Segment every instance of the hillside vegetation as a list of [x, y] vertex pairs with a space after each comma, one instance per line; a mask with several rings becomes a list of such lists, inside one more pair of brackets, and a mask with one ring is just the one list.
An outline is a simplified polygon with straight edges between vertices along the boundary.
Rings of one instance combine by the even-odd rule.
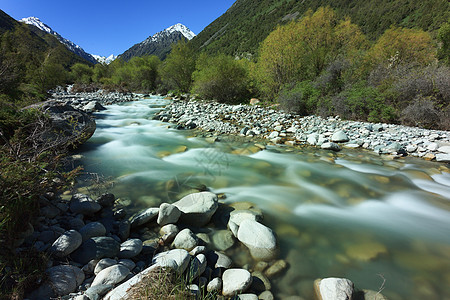
[[354, 24], [358, 25], [369, 40], [375, 40], [393, 25], [400, 27], [421, 29], [425, 31], [434, 32], [450, 18], [450, 3], [446, 0], [425, 0], [421, 1], [401, 0], [302, 0], [237, 0], [229, 10], [208, 26], [191, 41], [194, 49], [204, 51], [210, 54], [220, 52], [225, 54], [242, 56], [248, 53], [256, 54], [260, 44], [277, 25], [284, 25], [292, 20], [301, 18], [309, 9], [314, 11], [321, 7], [329, 6], [335, 10], [337, 17], [342, 18], [348, 16]]

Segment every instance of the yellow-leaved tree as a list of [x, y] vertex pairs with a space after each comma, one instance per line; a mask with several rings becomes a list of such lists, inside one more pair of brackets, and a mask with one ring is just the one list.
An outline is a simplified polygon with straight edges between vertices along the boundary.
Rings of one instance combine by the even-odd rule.
[[399, 65], [412, 64], [426, 65], [436, 60], [436, 55], [437, 49], [429, 33], [419, 29], [412, 29], [396, 27], [391, 27], [382, 35], [368, 52], [367, 55], [367, 63], [373, 67], [381, 64], [386, 67], [394, 67]]
[[302, 19], [276, 28], [261, 44], [258, 60], [254, 76], [258, 82], [260, 89], [266, 97], [275, 97], [283, 86], [290, 83], [314, 79], [326, 68], [328, 64], [340, 57], [351, 59], [361, 49], [367, 46], [367, 40], [356, 24], [351, 23], [349, 19], [339, 20], [333, 10], [329, 7], [321, 7], [314, 14], [310, 9]]

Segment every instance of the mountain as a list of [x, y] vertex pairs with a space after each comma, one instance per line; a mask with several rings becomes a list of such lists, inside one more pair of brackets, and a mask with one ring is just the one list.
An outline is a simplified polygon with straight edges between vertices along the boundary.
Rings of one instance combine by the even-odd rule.
[[52, 29], [47, 25], [42, 22], [39, 18], [35, 17], [27, 17], [29, 18], [24, 18], [19, 21], [21, 22], [30, 25], [34, 26], [42, 31], [52, 35], [72, 52], [83, 58], [88, 61], [95, 64], [97, 61], [94, 56], [86, 52], [78, 45], [67, 39], [66, 39]]
[[170, 52], [172, 44], [177, 42], [182, 39], [192, 40], [196, 36], [191, 30], [182, 24], [178, 23], [168, 28], [149, 37], [141, 43], [136, 44], [119, 56], [121, 58], [127, 61], [136, 56], [155, 55], [162, 59]]
[[112, 53], [109, 57], [97, 55], [92, 55], [97, 61], [98, 62], [104, 64], [109, 64], [117, 58], [117, 56], [113, 54]]
[[309, 0], [237, 0], [225, 13], [209, 25], [190, 42], [194, 49], [211, 53], [221, 52], [226, 54], [242, 56], [248, 53], [255, 54], [260, 44], [277, 25], [286, 23], [299, 18], [309, 9], [314, 11], [321, 6], [329, 6], [335, 10], [339, 17], [349, 16], [353, 23], [357, 24], [370, 40], [374, 40], [392, 25], [410, 28], [420, 28], [426, 31], [435, 31], [450, 18], [450, 0], [423, 0], [419, 1], [403, 0]]

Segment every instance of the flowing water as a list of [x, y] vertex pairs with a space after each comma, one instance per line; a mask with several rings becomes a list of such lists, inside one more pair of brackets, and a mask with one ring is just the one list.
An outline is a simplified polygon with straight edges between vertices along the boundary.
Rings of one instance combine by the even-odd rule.
[[[81, 150], [83, 164], [87, 172], [103, 174], [111, 184], [108, 189], [133, 210], [175, 201], [192, 188], [204, 185], [216, 193], [225, 193], [225, 203], [248, 201], [253, 203], [265, 213], [263, 222], [276, 232], [280, 247], [280, 257], [291, 265], [285, 274], [272, 282], [275, 296], [299, 295], [306, 299], [313, 299], [313, 282], [315, 278], [332, 277], [350, 278], [358, 288], [380, 291], [390, 299], [450, 299], [450, 174], [446, 165], [411, 158], [394, 160], [368, 152], [344, 150], [336, 154], [310, 147], [300, 148], [268, 146], [266, 150], [260, 151], [248, 140], [222, 137], [217, 141], [193, 136], [193, 131], [181, 131], [170, 128], [169, 124], [152, 120], [152, 116], [169, 102], [160, 98], [154, 97], [140, 101], [108, 106], [107, 110], [97, 114], [97, 129], [94, 135]], [[253, 264], [239, 249], [230, 252], [237, 262]]]

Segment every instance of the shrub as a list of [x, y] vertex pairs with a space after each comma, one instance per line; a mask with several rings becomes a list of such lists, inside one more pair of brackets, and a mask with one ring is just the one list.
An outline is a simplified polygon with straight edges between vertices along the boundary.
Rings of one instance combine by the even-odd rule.
[[198, 58], [196, 70], [193, 74], [194, 81], [192, 91], [194, 94], [198, 94], [205, 99], [215, 99], [223, 103], [235, 103], [249, 100], [248, 83], [249, 79], [247, 71], [242, 64], [241, 64], [232, 57], [221, 54], [213, 57], [202, 55]]
[[350, 111], [351, 117], [353, 119], [363, 119], [372, 122], [378, 122], [382, 121], [387, 122], [393, 122], [396, 120], [395, 109], [390, 105], [386, 101], [382, 94], [375, 88], [366, 86], [366, 83], [361, 83], [343, 92], [341, 96], [343, 96], [346, 109]]
[[401, 113], [401, 120], [403, 124], [411, 126], [415, 126], [419, 127], [430, 128], [435, 127], [441, 123], [440, 118], [446, 116], [436, 108], [435, 104], [430, 97], [417, 96]]
[[278, 98], [278, 102], [283, 110], [301, 115], [305, 115], [313, 113], [315, 110], [319, 96], [320, 94], [318, 90], [314, 88], [310, 81], [304, 81], [292, 87], [292, 86], [285, 87]]

